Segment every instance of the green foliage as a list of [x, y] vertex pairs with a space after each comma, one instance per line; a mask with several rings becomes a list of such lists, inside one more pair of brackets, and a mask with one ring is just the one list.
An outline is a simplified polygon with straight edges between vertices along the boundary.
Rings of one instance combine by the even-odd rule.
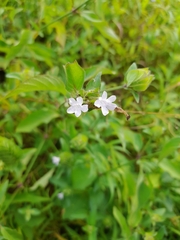
[[[50, 239], [107, 240], [111, 239], [148, 240], [171, 240], [178, 239], [180, 235], [179, 205], [180, 183], [180, 134], [179, 69], [180, 51], [179, 38], [180, 28], [178, 24], [180, 12], [179, 0], [155, 1], [79, 0], [13, 1], [7, 0], [1, 2], [0, 15], [0, 96], [1, 102], [0, 135], [0, 239], [16, 239], [41, 240]], [[94, 104], [98, 97], [102, 96], [103, 91], [107, 91], [108, 96], [115, 95], [117, 108], [104, 117]], [[88, 104], [89, 110], [78, 118], [68, 114], [69, 98], [77, 99], [80, 95], [83, 99], [83, 104]], [[128, 122], [122, 113], [131, 117]], [[5, 71], [6, 79], [3, 83], [3, 71]]]

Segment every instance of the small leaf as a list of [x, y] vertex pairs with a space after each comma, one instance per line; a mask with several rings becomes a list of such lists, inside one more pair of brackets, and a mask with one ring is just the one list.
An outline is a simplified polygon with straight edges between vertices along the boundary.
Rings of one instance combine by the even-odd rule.
[[6, 180], [6, 181], [0, 183], [0, 207], [1, 205], [4, 201], [5, 200], [5, 196], [8, 186], [8, 182], [10, 181]]
[[113, 209], [113, 214], [115, 218], [119, 224], [121, 228], [122, 234], [126, 239], [129, 239], [130, 235], [130, 230], [127, 224], [126, 220], [122, 214], [117, 208], [117, 207], [114, 206]]
[[137, 91], [145, 91], [153, 80], [154, 79], [154, 75], [152, 75], [148, 68], [145, 68], [141, 69], [133, 69], [127, 72], [125, 79], [127, 87], [130, 87], [132, 90]]
[[7, 98], [17, 94], [25, 92], [40, 91], [55, 91], [60, 93], [64, 95], [66, 94], [66, 91], [65, 86], [63, 82], [60, 78], [49, 76], [44, 76], [40, 75], [42, 76], [37, 76], [30, 79], [29, 80], [22, 83], [10, 92], [5, 96]]
[[56, 112], [51, 110], [39, 110], [34, 112], [33, 112], [20, 122], [17, 127], [16, 132], [30, 132], [34, 130], [37, 127], [43, 123], [48, 123], [53, 119], [58, 117], [60, 115]]
[[95, 78], [89, 81], [86, 87], [86, 90], [99, 89], [100, 89], [101, 85], [101, 73], [98, 73]]
[[97, 22], [95, 23], [94, 21], [94, 26], [99, 30], [104, 37], [108, 39], [117, 43], [118, 41], [118, 43], [120, 42], [120, 38], [112, 28], [108, 26], [109, 25], [105, 22]]
[[132, 91], [132, 95], [134, 96], [136, 102], [139, 103], [140, 97], [138, 92], [134, 91]]
[[11, 165], [14, 165], [19, 158], [21, 153], [21, 149], [11, 140], [3, 137], [0, 137], [0, 160], [4, 162], [6, 168], [7, 165], [7, 167]]
[[39, 196], [31, 193], [25, 192], [17, 194], [13, 200], [13, 203], [26, 203], [24, 202], [35, 203], [46, 202], [50, 200], [48, 197]]
[[165, 144], [161, 151], [160, 155], [160, 159], [164, 159], [162, 158], [166, 157], [171, 154], [174, 153], [175, 150], [180, 147], [180, 137], [174, 137], [176, 138], [172, 138], [169, 142]]
[[69, 91], [74, 90], [78, 90], [82, 89], [84, 83], [85, 75], [85, 71], [80, 66], [77, 62], [76, 60], [74, 63], [69, 63], [65, 65], [64, 64], [64, 68], [66, 73], [66, 86]]
[[98, 19], [96, 14], [94, 12], [90, 11], [82, 11], [81, 14], [81, 16], [85, 18], [87, 20], [91, 22], [102, 22], [102, 20]]
[[72, 139], [71, 138], [70, 145], [71, 148], [80, 150], [86, 147], [88, 140], [87, 136], [83, 134], [78, 134], [77, 136]]
[[180, 164], [177, 162], [173, 162], [168, 160], [164, 160], [160, 162], [159, 166], [165, 171], [169, 173], [172, 177], [177, 179], [180, 180]]
[[39, 187], [45, 188], [49, 182], [50, 177], [51, 178], [53, 174], [55, 169], [52, 169], [45, 174], [45, 175], [35, 182], [33, 186], [29, 188], [31, 189], [30, 190], [34, 191], [35, 190]]
[[23, 240], [23, 238], [21, 234], [19, 233], [14, 229], [13, 229], [6, 227], [2, 227], [1, 225], [0, 230], [1, 228], [1, 233], [5, 239], [10, 240]]

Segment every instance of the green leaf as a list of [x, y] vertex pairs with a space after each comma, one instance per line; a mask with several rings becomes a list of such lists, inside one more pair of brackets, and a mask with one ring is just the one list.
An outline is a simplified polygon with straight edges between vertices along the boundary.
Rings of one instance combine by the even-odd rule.
[[137, 91], [145, 91], [153, 80], [154, 79], [154, 75], [152, 75], [148, 68], [144, 68], [142, 69], [132, 69], [128, 71], [125, 77], [125, 79], [127, 87], [130, 87], [132, 90]]
[[17, 194], [13, 200], [13, 203], [26, 203], [24, 202], [35, 203], [46, 202], [50, 200], [48, 197], [39, 196], [31, 193], [23, 192], [25, 193], [21, 193]]
[[66, 73], [66, 86], [69, 91], [74, 90], [78, 90], [82, 89], [84, 83], [85, 75], [85, 71], [80, 66], [77, 62], [76, 60], [74, 63], [69, 63], [65, 65], [64, 64], [64, 68]]
[[81, 16], [85, 18], [87, 20], [91, 22], [102, 22], [102, 20], [98, 19], [96, 14], [94, 12], [90, 11], [81, 11]]
[[85, 70], [85, 81], [86, 81], [92, 78], [97, 75], [97, 73], [103, 69], [103, 67], [102, 66], [94, 65], [96, 66], [92, 66], [83, 70]]
[[16, 132], [30, 132], [34, 130], [37, 127], [43, 123], [48, 123], [53, 119], [58, 117], [60, 115], [56, 112], [51, 110], [39, 110], [34, 112], [33, 112], [20, 122], [17, 127]]
[[86, 147], [88, 140], [87, 136], [83, 134], [78, 134], [77, 136], [72, 139], [71, 138], [70, 145], [71, 148], [80, 150]]
[[92, 183], [96, 176], [95, 172], [92, 168], [87, 166], [83, 166], [82, 164], [77, 164], [74, 168], [73, 166], [71, 178], [72, 182], [73, 188], [78, 189], [84, 189], [90, 185]]
[[40, 91], [55, 91], [60, 93], [64, 95], [66, 94], [66, 91], [65, 86], [63, 82], [60, 78], [49, 76], [45, 76], [39, 75], [41, 76], [37, 76], [30, 79], [29, 80], [22, 83], [10, 92], [5, 96], [7, 98], [17, 94], [25, 92]]
[[14, 58], [21, 52], [25, 45], [26, 46], [29, 42], [30, 37], [31, 39], [31, 31], [29, 30], [23, 30], [22, 33], [19, 44], [15, 46], [9, 48], [9, 50], [6, 56], [5, 60], [10, 61]]
[[48, 171], [45, 175], [35, 182], [33, 186], [30, 187], [30, 190], [34, 191], [35, 190], [39, 187], [45, 188], [49, 182], [49, 180], [52, 176], [54, 172], [55, 169], [52, 169]]
[[7, 167], [11, 165], [14, 165], [16, 163], [19, 158], [21, 153], [21, 149], [11, 140], [3, 137], [0, 137], [0, 160], [4, 162]]
[[101, 85], [101, 73], [98, 73], [95, 77], [95, 78], [89, 81], [86, 87], [86, 90], [99, 89], [100, 89]]
[[177, 179], [180, 180], [180, 166], [179, 162], [173, 162], [169, 160], [164, 160], [162, 161], [161, 161], [159, 165], [161, 168], [162, 169], [170, 174], [172, 177]]
[[134, 96], [136, 102], [139, 103], [140, 97], [138, 92], [134, 91], [132, 91], [132, 95]]
[[1, 206], [5, 199], [5, 195], [7, 190], [9, 181], [7, 180], [5, 181], [0, 183], [0, 206]]
[[23, 240], [23, 236], [19, 233], [18, 234], [17, 230], [6, 227], [2, 227], [1, 225], [0, 230], [1, 228], [1, 233], [5, 239], [10, 240]]
[[160, 155], [160, 159], [164, 159], [162, 158], [166, 157], [171, 154], [175, 152], [174, 151], [180, 147], [180, 137], [174, 137], [176, 138], [172, 138], [169, 142], [165, 144], [161, 151]]
[[139, 69], [134, 69], [136, 70], [131, 70], [127, 73], [126, 77], [127, 87], [128, 87], [135, 81], [136, 81], [141, 78], [144, 74], [141, 70], [141, 72], [139, 72]]
[[94, 25], [100, 32], [104, 37], [114, 42], [118, 43], [120, 42], [120, 38], [112, 28], [108, 26], [109, 25], [105, 22], [94, 22]]
[[125, 218], [122, 214], [115, 205], [113, 208], [113, 214], [115, 218], [119, 224], [121, 228], [122, 234], [127, 240], [130, 236], [130, 230], [128, 226]]

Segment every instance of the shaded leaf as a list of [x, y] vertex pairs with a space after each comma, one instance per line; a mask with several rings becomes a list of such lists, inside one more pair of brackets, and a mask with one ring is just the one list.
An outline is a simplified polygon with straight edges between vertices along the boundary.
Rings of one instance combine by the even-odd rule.
[[0, 160], [2, 160], [5, 164], [5, 166], [9, 166], [15, 164], [15, 163], [19, 158], [21, 153], [21, 149], [11, 140], [3, 137], [0, 137]]
[[17, 127], [16, 132], [30, 132], [43, 123], [48, 123], [53, 119], [58, 117], [60, 115], [56, 112], [51, 110], [39, 110], [34, 112], [33, 112], [20, 122]]

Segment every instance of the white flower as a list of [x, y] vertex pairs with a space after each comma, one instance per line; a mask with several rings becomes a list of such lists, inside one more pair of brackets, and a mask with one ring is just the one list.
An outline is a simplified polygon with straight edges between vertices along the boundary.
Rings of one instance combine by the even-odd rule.
[[52, 158], [52, 162], [54, 165], [58, 165], [60, 161], [60, 158], [56, 156], [53, 156]]
[[109, 112], [109, 110], [112, 111], [117, 107], [117, 105], [111, 102], [114, 102], [116, 100], [116, 96], [114, 95], [113, 95], [108, 98], [107, 97], [107, 93], [108, 92], [104, 91], [101, 97], [97, 98], [99, 99], [95, 101], [94, 105], [99, 108], [101, 108], [102, 112], [102, 113], [105, 117]]
[[60, 192], [62, 193], [58, 193], [57, 195], [58, 199], [62, 200], [64, 197], [64, 193]]
[[88, 111], [88, 107], [87, 103], [86, 105], [81, 105], [83, 104], [83, 100], [82, 97], [77, 97], [76, 100], [73, 98], [69, 98], [69, 102], [70, 106], [67, 110], [67, 113], [72, 114], [74, 113], [76, 117], [79, 117], [81, 114], [81, 112], [86, 112]]

